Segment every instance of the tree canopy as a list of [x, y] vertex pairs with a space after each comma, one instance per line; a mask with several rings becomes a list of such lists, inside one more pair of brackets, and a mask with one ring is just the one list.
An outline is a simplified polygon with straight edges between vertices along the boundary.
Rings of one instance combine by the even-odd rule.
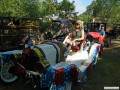
[[[68, 0], [63, 0], [60, 2], [57, 1], [59, 0], [0, 0], [0, 16], [7, 17], [23, 17], [38, 18], [42, 18], [46, 16], [58, 15], [62, 18], [67, 17], [65, 16], [73, 14], [75, 17], [77, 14], [77, 12], [75, 12], [75, 7], [74, 2], [75, 1], [71, 2]], [[86, 12], [80, 15], [80, 19], [84, 20], [86, 24], [88, 22], [93, 18], [99, 18], [106, 19], [108, 22], [113, 23], [120, 23], [120, 0], [93, 0], [93, 2], [87, 8]]]
[[74, 9], [75, 10], [74, 2], [70, 2], [69, 0], [64, 0], [61, 2], [59, 4], [57, 0], [0, 0], [0, 16], [7, 17], [24, 17], [39, 18], [52, 15], [55, 14], [63, 16], [60, 14], [63, 14], [62, 12], [66, 12], [64, 14], [67, 15], [65, 14], [69, 14], [73, 13]]
[[120, 0], [93, 0], [93, 2], [87, 7], [87, 11], [84, 13], [80, 15], [80, 17], [88, 22], [91, 18], [100, 18], [104, 19], [108, 22], [113, 23], [120, 23]]

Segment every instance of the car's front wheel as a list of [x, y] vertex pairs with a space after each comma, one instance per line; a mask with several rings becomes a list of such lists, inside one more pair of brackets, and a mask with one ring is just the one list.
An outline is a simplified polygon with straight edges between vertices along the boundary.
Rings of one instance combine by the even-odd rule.
[[15, 82], [17, 79], [18, 81], [18, 76], [10, 72], [13, 66], [13, 63], [11, 62], [7, 63], [6, 62], [3, 66], [2, 68], [1, 66], [0, 76], [1, 80], [5, 83], [9, 84]]

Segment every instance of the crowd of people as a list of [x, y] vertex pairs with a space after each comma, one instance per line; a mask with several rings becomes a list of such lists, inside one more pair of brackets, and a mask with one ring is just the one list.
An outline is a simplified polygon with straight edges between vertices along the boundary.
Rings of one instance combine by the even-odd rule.
[[[85, 34], [86, 36], [84, 29], [84, 22], [80, 20], [77, 20], [75, 23], [73, 30], [68, 30], [70, 29], [66, 28], [64, 23], [61, 23], [58, 28], [57, 26], [56, 26], [58, 30], [57, 30], [53, 32], [52, 28], [53, 30], [53, 25], [51, 24], [48, 30], [49, 31], [47, 31], [41, 35], [41, 40], [51, 40], [55, 42], [63, 42], [68, 35], [68, 39], [66, 40], [66, 44], [64, 44], [68, 47], [69, 46], [79, 46], [82, 40], [83, 41], [85, 38]], [[99, 34], [100, 32], [101, 38], [103, 38], [104, 40], [105, 34], [104, 26], [100, 25], [98, 32]], [[54, 26], [55, 28], [55, 25]]]

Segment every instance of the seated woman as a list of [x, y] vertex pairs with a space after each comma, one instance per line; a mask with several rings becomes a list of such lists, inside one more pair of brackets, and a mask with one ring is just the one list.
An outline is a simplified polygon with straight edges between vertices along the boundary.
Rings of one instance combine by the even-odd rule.
[[80, 43], [83, 39], [84, 41], [84, 34], [83, 21], [79, 20], [77, 20], [75, 26], [75, 30], [69, 34], [69, 38], [66, 42], [72, 46], [76, 46], [80, 45]]

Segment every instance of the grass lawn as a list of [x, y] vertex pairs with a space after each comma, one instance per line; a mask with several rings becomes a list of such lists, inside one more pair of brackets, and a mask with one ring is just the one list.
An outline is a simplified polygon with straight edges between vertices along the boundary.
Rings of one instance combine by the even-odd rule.
[[105, 49], [103, 53], [103, 56], [102, 57], [98, 59], [98, 62], [94, 69], [89, 73], [88, 78], [85, 84], [84, 85], [84, 89], [82, 90], [104, 90], [104, 86], [119, 86], [120, 88], [120, 41], [116, 41], [118, 42], [113, 42], [111, 45], [111, 47], [107, 49], [108, 48], [103, 48]]

